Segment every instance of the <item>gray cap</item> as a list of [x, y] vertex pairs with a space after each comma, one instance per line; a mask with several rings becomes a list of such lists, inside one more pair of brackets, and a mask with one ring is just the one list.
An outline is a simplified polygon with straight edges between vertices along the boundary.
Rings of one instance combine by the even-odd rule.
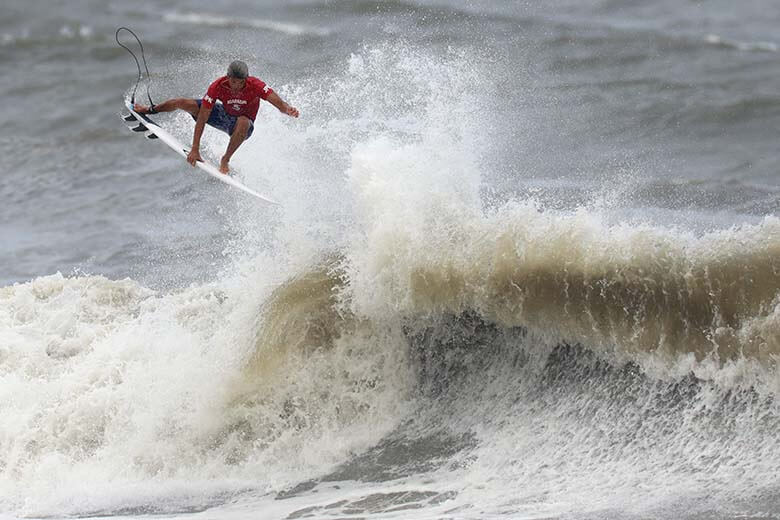
[[228, 68], [227, 72], [227, 76], [239, 79], [246, 79], [248, 76], [248, 67], [246, 63], [242, 61], [236, 60], [231, 63]]

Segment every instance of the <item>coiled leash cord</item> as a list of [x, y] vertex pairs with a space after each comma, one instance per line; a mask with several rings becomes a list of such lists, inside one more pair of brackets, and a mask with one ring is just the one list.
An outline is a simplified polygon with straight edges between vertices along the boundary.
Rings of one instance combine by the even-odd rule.
[[131, 98], [131, 104], [135, 105], [135, 98], [138, 86], [142, 79], [142, 73], [139, 60], [137, 58], [136, 54], [119, 40], [119, 35], [120, 31], [124, 30], [130, 33], [136, 40], [140, 48], [142, 58], [148, 81], [146, 85], [147, 96], [150, 103], [150, 109], [147, 113], [153, 114], [156, 113], [155, 106], [151, 98], [149, 90], [149, 83], [151, 82], [149, 70], [145, 58], [143, 46], [138, 36], [133, 31], [126, 27], [121, 27], [117, 29], [115, 36], [118, 45], [128, 51], [134, 59], [136, 63], [138, 72], [138, 76]]

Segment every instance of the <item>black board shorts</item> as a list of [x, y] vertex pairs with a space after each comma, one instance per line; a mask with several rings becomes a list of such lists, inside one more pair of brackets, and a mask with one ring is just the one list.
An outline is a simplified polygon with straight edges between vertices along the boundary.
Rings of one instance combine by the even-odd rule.
[[[207, 124], [228, 134], [228, 135], [232, 135], [236, 125], [238, 118], [227, 113], [221, 103], [215, 103], [213, 107], [209, 118]], [[246, 138], [248, 139], [253, 133], [254, 126], [253, 121], [250, 120]], [[195, 99], [200, 109], [202, 99]], [[197, 118], [193, 115], [193, 119], [197, 120]]]

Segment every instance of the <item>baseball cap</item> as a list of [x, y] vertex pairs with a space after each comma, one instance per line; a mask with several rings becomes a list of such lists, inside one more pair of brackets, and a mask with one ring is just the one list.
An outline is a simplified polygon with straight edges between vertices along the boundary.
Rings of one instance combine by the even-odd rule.
[[234, 60], [229, 66], [227, 72], [227, 76], [239, 79], [246, 79], [248, 76], [248, 67], [246, 63], [239, 60]]

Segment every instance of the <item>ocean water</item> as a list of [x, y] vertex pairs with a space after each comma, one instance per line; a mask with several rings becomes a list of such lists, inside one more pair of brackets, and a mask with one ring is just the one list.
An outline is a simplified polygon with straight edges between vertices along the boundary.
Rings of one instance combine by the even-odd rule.
[[[526, 2], [391, 0], [54, 2], [6, 0], [0, 7], [0, 351], [0, 518], [354, 519], [695, 519], [780, 518], [780, 237], [777, 133], [780, 128], [780, 9], [768, 0], [691, 2], [610, 0]], [[237, 58], [302, 112], [296, 120], [264, 104], [252, 135], [230, 162], [243, 182], [283, 202], [270, 207], [210, 179], [160, 144], [129, 132], [119, 116], [136, 80], [135, 62], [113, 39], [119, 26], [129, 26], [141, 36], [151, 73], [137, 97], [202, 96], [209, 83]], [[187, 143], [194, 125], [188, 115], [168, 114], [157, 120]], [[202, 151], [219, 159], [228, 137], [207, 128]]]

